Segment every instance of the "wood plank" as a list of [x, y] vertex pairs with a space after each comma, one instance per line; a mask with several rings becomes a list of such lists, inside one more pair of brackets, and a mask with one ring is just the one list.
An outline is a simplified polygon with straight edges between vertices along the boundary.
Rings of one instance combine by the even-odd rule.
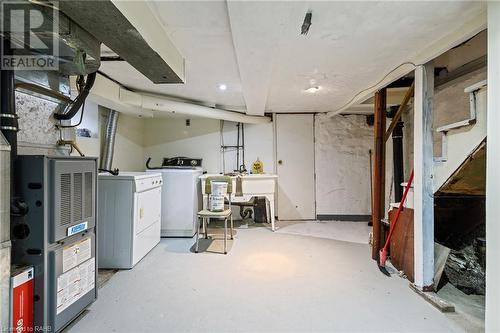
[[446, 313], [455, 312], [455, 308], [453, 304], [439, 297], [435, 292], [423, 291], [417, 286], [415, 284], [411, 283], [409, 285], [410, 289], [411, 289], [418, 294], [429, 303], [438, 309], [442, 312]]
[[390, 125], [385, 134], [384, 141], [385, 142], [389, 139], [400, 118], [403, 112], [406, 108], [411, 97], [413, 96], [414, 92], [414, 86], [415, 82], [413, 82], [411, 86], [408, 89], [397, 111], [392, 120]]
[[450, 253], [450, 248], [449, 248], [438, 243], [435, 243], [435, 268], [434, 285], [434, 289], [436, 292], [440, 281], [448, 258]]
[[438, 191], [439, 193], [477, 195], [485, 195], [486, 191], [486, 143], [484, 140], [465, 160], [462, 164], [441, 187]]
[[384, 137], [386, 126], [386, 89], [384, 88], [376, 92], [375, 96], [374, 121], [374, 160], [373, 183], [372, 217], [373, 232], [372, 251], [372, 258], [378, 261], [379, 253], [380, 248], [381, 250], [382, 238], [381, 220], [384, 216], [385, 196], [385, 144]]
[[[414, 241], [413, 232], [414, 228], [413, 221], [413, 216], [414, 212], [413, 209], [407, 208], [403, 208], [401, 212], [397, 223], [394, 228], [390, 243], [390, 252], [391, 264], [400, 271], [403, 271], [409, 281], [414, 282]], [[393, 223], [397, 210], [392, 208], [389, 212], [389, 220]]]

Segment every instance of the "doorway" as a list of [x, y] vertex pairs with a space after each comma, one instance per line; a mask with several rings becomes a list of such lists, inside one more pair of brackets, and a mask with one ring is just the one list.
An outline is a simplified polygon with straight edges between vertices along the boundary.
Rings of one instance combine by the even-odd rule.
[[316, 218], [315, 207], [315, 181], [314, 148], [314, 114], [278, 114], [276, 117], [276, 148], [278, 183], [278, 216], [280, 220], [313, 220]]

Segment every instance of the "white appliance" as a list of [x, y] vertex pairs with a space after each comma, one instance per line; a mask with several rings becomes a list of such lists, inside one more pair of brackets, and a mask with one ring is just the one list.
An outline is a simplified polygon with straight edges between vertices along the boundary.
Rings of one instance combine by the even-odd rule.
[[130, 269], [136, 264], [152, 249], [160, 242], [161, 214], [162, 177], [160, 173], [130, 172], [121, 172], [117, 176], [101, 173], [98, 178], [98, 268], [111, 268]]
[[161, 173], [163, 178], [164, 185], [162, 191], [162, 210], [161, 237], [193, 237], [196, 231], [196, 222], [198, 210], [201, 210], [201, 194], [200, 181], [199, 177], [204, 173], [201, 167], [163, 167], [152, 169], [147, 171], [153, 173]]

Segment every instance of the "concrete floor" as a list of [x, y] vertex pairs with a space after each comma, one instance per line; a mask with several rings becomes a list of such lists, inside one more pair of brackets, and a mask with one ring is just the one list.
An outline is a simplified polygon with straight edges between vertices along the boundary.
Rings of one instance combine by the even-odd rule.
[[365, 222], [324, 221], [311, 221], [298, 223], [296, 222], [287, 222], [280, 221], [278, 225], [282, 226], [276, 231], [280, 233], [325, 238], [363, 244], [369, 244], [369, 236], [372, 228]]
[[[99, 291], [99, 298], [79, 320], [70, 327], [69, 332], [192, 332], [209, 331], [213, 332], [244, 331], [250, 332], [303, 331], [356, 331], [441, 332], [462, 331], [454, 319], [441, 313], [411, 291], [406, 280], [395, 276], [389, 278], [380, 273], [376, 265], [370, 258], [368, 245], [323, 238], [270, 232], [267, 228], [238, 229], [236, 238], [227, 256], [206, 252], [192, 254], [193, 239], [165, 239], [132, 270], [118, 272]], [[204, 241], [204, 248], [220, 249], [221, 240]]]

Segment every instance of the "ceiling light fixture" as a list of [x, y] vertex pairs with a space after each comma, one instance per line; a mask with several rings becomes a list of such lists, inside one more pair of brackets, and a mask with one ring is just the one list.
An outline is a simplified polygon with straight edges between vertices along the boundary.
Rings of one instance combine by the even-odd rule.
[[218, 89], [219, 87], [219, 90], [223, 91], [227, 90], [227, 85], [225, 84], [219, 84]]
[[313, 86], [315, 87], [311, 87], [307, 89], [305, 89], [305, 92], [311, 93], [315, 93], [319, 91], [322, 88], [319, 86]]

